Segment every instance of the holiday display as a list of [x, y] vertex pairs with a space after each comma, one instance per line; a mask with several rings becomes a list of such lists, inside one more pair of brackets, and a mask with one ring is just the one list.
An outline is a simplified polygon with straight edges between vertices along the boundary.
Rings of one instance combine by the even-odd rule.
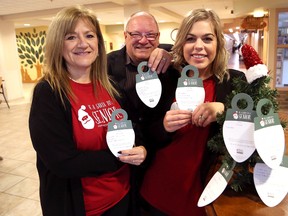
[[242, 46], [241, 50], [243, 58], [244, 63], [247, 70], [247, 72], [245, 73], [248, 83], [250, 83], [252, 82], [258, 78], [269, 75], [268, 74], [268, 69], [267, 67], [262, 61], [253, 47], [247, 44], [246, 44]]
[[[256, 112], [257, 106], [260, 100], [261, 106], [261, 112], [264, 117], [270, 113], [277, 113], [279, 109], [277, 99], [278, 93], [276, 89], [272, 89], [269, 85], [271, 78], [269, 75], [269, 71], [267, 67], [262, 61], [253, 47], [247, 44], [244, 44], [241, 49], [244, 63], [247, 70], [245, 73], [247, 79], [247, 83], [240, 78], [236, 78], [232, 81], [234, 86], [234, 90], [228, 97], [225, 105], [225, 109], [222, 114], [218, 114], [217, 119], [217, 123], [221, 125], [219, 133], [211, 138], [208, 143], [208, 147], [219, 155], [219, 164], [227, 164], [228, 167], [233, 167], [233, 175], [228, 184], [234, 191], [242, 191], [244, 188], [255, 184], [253, 176], [255, 165], [261, 163], [266, 165], [257, 150], [251, 149], [249, 152], [248, 149], [242, 148], [240, 140], [236, 145], [240, 148], [233, 147], [235, 143], [227, 142], [230, 147], [226, 147], [223, 135], [223, 128], [228, 129], [227, 125], [224, 127], [227, 114], [228, 116], [227, 123], [231, 124], [235, 126], [235, 122], [239, 123], [239, 119], [236, 120], [237, 114], [245, 112], [250, 103], [247, 97], [243, 98], [238, 98], [236, 108], [231, 105], [234, 97], [239, 94], [245, 94], [252, 98], [252, 110]], [[242, 121], [241, 124], [248, 128], [250, 127], [251, 121]], [[286, 122], [278, 121], [282, 131], [286, 126]], [[246, 151], [245, 158], [239, 156], [235, 151], [244, 152]], [[281, 149], [280, 154], [284, 154], [282, 147], [284, 143], [280, 143]], [[268, 205], [267, 202], [265, 204], [269, 206], [275, 206], [275, 203]], [[260, 166], [262, 170], [263, 165], [257, 165], [259, 171]], [[229, 152], [234, 152], [233, 158]], [[261, 104], [264, 98], [265, 103]], [[229, 130], [225, 132], [229, 135]], [[232, 140], [230, 136], [226, 138]], [[275, 130], [270, 128], [271, 132]], [[268, 165], [268, 169], [272, 169]], [[280, 166], [278, 161], [277, 166]], [[237, 160], [235, 165], [235, 159]], [[241, 136], [237, 137], [240, 139]]]

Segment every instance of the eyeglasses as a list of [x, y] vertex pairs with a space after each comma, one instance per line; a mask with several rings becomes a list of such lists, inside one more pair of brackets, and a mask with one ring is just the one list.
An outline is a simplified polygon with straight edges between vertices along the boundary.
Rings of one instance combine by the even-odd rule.
[[152, 41], [156, 40], [157, 36], [158, 38], [159, 33], [148, 33], [132, 32], [126, 31], [132, 38], [136, 40], [141, 40], [144, 36], [148, 39], [146, 40]]

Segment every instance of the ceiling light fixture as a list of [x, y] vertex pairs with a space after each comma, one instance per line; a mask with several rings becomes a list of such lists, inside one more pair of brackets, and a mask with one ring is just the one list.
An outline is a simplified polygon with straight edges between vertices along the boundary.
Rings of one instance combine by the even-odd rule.
[[256, 10], [253, 12], [253, 16], [257, 18], [260, 17], [264, 17], [265, 13], [263, 10]]

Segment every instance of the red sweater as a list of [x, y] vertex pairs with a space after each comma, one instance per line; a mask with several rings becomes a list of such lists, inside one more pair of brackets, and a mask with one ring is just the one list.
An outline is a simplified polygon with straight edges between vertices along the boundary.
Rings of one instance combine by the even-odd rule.
[[[97, 98], [94, 97], [93, 88], [92, 84], [81, 84], [71, 81], [71, 87], [77, 98], [75, 101], [71, 100], [74, 137], [78, 149], [85, 150], [102, 150], [108, 148], [106, 141], [107, 126], [111, 119], [112, 112], [120, 107], [116, 100], [112, 99], [105, 89], [100, 84], [97, 90]], [[129, 170], [127, 165], [125, 165], [115, 172], [109, 173], [96, 177], [86, 177], [81, 179], [82, 183], [86, 212], [86, 215], [100, 215], [118, 202], [126, 195], [130, 188], [129, 181]]]
[[[145, 175], [142, 187], [140, 192], [144, 199], [154, 207], [167, 214], [173, 216], [196, 216], [206, 215], [203, 207], [198, 209], [197, 204], [198, 200], [203, 190], [203, 186], [201, 182], [200, 173], [200, 168], [206, 146], [209, 133], [209, 126], [205, 127], [197, 127], [191, 124], [185, 127], [180, 129], [176, 132], [172, 142], [166, 147], [161, 149], [157, 152], [154, 160], [151, 166], [147, 171]], [[211, 102], [215, 100], [215, 83], [212, 77], [204, 81], [203, 83], [205, 90], [205, 102]]]

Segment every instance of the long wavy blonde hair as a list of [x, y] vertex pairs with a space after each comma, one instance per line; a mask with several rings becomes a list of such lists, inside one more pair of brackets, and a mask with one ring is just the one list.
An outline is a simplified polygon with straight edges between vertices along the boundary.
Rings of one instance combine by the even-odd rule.
[[83, 7], [84, 6], [73, 6], [71, 7], [65, 8], [58, 12], [56, 16], [52, 21], [48, 28], [45, 47], [44, 71], [44, 75], [42, 79], [47, 80], [53, 89], [59, 93], [61, 100], [64, 106], [64, 97], [70, 97], [74, 98], [74, 95], [69, 84], [69, 76], [63, 55], [64, 38], [66, 34], [74, 30], [77, 22], [81, 19], [88, 23], [96, 33], [98, 40], [98, 56], [91, 66], [90, 79], [93, 85], [95, 95], [97, 95], [96, 88], [97, 90], [97, 81], [105, 88], [112, 97], [118, 95], [117, 91], [112, 85], [107, 72], [107, 59], [104, 42], [99, 23], [93, 11]]
[[227, 68], [229, 54], [225, 47], [225, 43], [226, 43], [222, 29], [220, 19], [216, 13], [212, 10], [200, 9], [196, 9], [191, 12], [191, 14], [184, 18], [182, 22], [178, 31], [175, 43], [172, 50], [174, 57], [174, 65], [177, 69], [181, 70], [183, 66], [187, 64], [186, 60], [184, 58], [183, 51], [183, 47], [186, 41], [187, 36], [191, 29], [194, 24], [199, 21], [206, 21], [206, 20], [210, 21], [214, 29], [215, 34], [217, 39], [217, 53], [215, 58], [211, 66], [211, 70], [220, 81], [221, 83], [226, 74], [229, 79], [229, 74]]

